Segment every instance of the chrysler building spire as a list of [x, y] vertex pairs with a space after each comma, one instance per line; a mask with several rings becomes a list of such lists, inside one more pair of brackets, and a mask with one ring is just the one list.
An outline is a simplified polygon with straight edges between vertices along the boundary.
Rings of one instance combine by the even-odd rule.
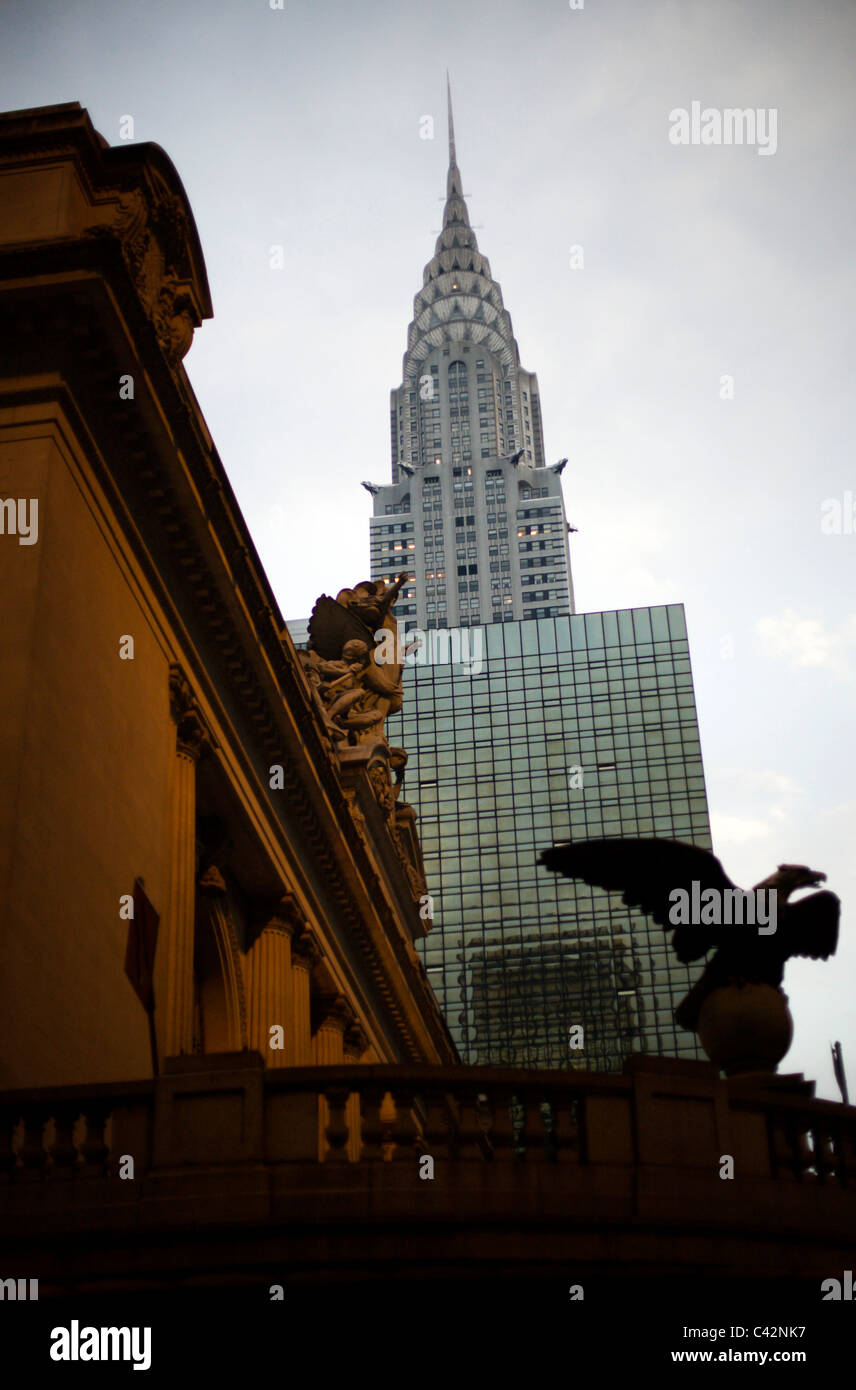
[[450, 82], [448, 70], [447, 71], [447, 99], [448, 119], [449, 161], [450, 169], [456, 165], [456, 159], [454, 129], [451, 97]]
[[[447, 71], [447, 99], [448, 121], [449, 163], [447, 179], [446, 201], [443, 219], [443, 230], [435, 248], [435, 256], [450, 246], [468, 247], [477, 254], [478, 250], [475, 235], [470, 227], [468, 213], [463, 195], [460, 171], [457, 165], [454, 127], [449, 76]], [[481, 261], [489, 279], [490, 270], [486, 260]], [[453, 229], [451, 235], [447, 235], [449, 227]]]
[[573, 612], [566, 522], [559, 473], [546, 465], [537, 376], [523, 367], [502, 292], [470, 224], [457, 159], [450, 81], [447, 71], [448, 171], [442, 227], [413, 303], [400, 386], [392, 391], [390, 403], [392, 483], [373, 489], [372, 578], [400, 574], [403, 563], [413, 578], [396, 610], [406, 627], [452, 627]]

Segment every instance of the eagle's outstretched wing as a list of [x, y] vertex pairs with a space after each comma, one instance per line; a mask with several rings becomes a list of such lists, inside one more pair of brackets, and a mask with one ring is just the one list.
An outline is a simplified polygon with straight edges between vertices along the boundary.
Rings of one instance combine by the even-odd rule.
[[[674, 904], [669, 895], [679, 888], [691, 894], [693, 882], [700, 883], [700, 891], [711, 888], [721, 891], [735, 887], [724, 871], [720, 862], [711, 852], [687, 843], [655, 838], [640, 839], [603, 839], [557, 845], [541, 853], [540, 862], [553, 871], [620, 894], [625, 905], [637, 908], [667, 930], [672, 926], [668, 915]], [[721, 930], [696, 927], [676, 927], [672, 941], [679, 960], [686, 962], [698, 959], [721, 941]]]
[[371, 650], [377, 645], [374, 636], [368, 627], [355, 613], [327, 595], [321, 595], [314, 606], [308, 625], [308, 631], [315, 650], [325, 659], [332, 660], [340, 658], [344, 645], [348, 640], [357, 639], [364, 641]]
[[824, 890], [789, 903], [778, 933], [777, 949], [783, 960], [796, 956], [809, 957], [813, 959], [828, 959], [837, 949], [840, 911], [840, 899], [832, 892]]

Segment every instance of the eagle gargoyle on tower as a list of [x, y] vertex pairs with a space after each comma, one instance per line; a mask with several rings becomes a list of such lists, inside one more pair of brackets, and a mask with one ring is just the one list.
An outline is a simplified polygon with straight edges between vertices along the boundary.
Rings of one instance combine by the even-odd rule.
[[[658, 838], [599, 840], [557, 845], [543, 852], [539, 861], [552, 871], [621, 894], [624, 905], [637, 908], [665, 929], [675, 926], [671, 942], [679, 962], [691, 963], [713, 952], [699, 980], [674, 1012], [680, 1027], [697, 1032], [702, 1006], [715, 989], [736, 984], [767, 984], [781, 993], [785, 962], [794, 955], [827, 960], [837, 948], [840, 900], [832, 891], [819, 891], [792, 903], [787, 900], [799, 888], [817, 887], [827, 876], [804, 866], [784, 864], [747, 894], [736, 888], [713, 853], [690, 844]], [[753, 899], [761, 907], [759, 894], [767, 896], [764, 911], [755, 916]]]

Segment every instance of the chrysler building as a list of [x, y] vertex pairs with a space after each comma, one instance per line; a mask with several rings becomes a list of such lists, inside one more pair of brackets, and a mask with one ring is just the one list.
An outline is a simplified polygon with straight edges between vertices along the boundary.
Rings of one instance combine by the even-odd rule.
[[392, 484], [365, 484], [375, 499], [371, 531], [371, 576], [390, 578], [405, 570], [415, 578], [396, 608], [406, 628], [444, 628], [574, 613], [566, 519], [560, 477], [567, 460], [546, 464], [537, 376], [524, 369], [500, 288], [470, 226], [456, 154], [450, 92], [447, 83], [449, 163], [443, 225], [414, 304], [403, 363], [402, 385], [391, 392]]

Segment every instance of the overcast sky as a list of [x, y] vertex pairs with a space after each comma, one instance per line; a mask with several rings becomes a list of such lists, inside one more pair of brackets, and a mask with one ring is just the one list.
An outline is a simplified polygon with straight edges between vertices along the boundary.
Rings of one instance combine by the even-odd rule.
[[[174, 161], [192, 203], [206, 259], [215, 317], [198, 331], [185, 365], [285, 617], [307, 616], [315, 598], [367, 575], [370, 501], [359, 480], [390, 480], [389, 389], [400, 383], [407, 324], [440, 223], [446, 174], [445, 69], [451, 69], [458, 154], [472, 221], [510, 311], [524, 366], [539, 373], [547, 455], [571, 460], [564, 474], [578, 611], [681, 601], [686, 605], [715, 848], [734, 880], [749, 887], [783, 861], [810, 863], [844, 899], [842, 943], [832, 963], [791, 962], [785, 975], [797, 1036], [783, 1068], [817, 1078], [819, 1093], [836, 1098], [828, 1044], [840, 1037], [856, 1094], [854, 695], [856, 691], [856, 533], [823, 534], [822, 503], [856, 493], [853, 246], [856, 8], [851, 3], [795, 4], [588, 0], [576, 11], [564, 0], [329, 1], [271, 0], [150, 0], [137, 6], [66, 0], [4, 0], [0, 16], [4, 110], [79, 100], [109, 143], [119, 143], [121, 118], [133, 116], [135, 141], [157, 141]], [[670, 111], [748, 107], [776, 117], [775, 153], [752, 146], [671, 143]], [[435, 139], [420, 139], [426, 114], [435, 117]], [[273, 245], [283, 245], [284, 268], [270, 269]]]

